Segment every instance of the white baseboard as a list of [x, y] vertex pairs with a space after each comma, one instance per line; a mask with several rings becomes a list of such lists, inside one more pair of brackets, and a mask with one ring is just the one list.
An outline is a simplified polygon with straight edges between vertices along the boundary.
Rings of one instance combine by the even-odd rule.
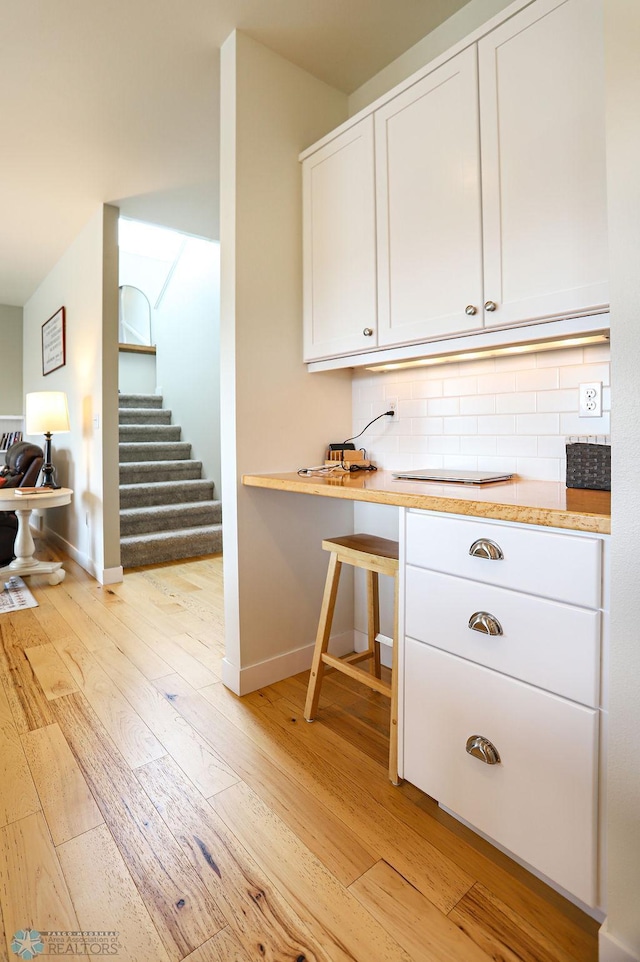
[[37, 532], [54, 544], [67, 554], [102, 585], [119, 583], [123, 581], [123, 570], [121, 566], [105, 569], [97, 569], [93, 559], [83, 553], [56, 532], [46, 526]]
[[[388, 668], [392, 668], [392, 656], [393, 638], [380, 633], [376, 636], [376, 640], [382, 645], [380, 653], [381, 664]], [[367, 650], [368, 644], [368, 637], [366, 633], [356, 629], [354, 632], [354, 650], [359, 651], [363, 651]]]
[[634, 954], [621, 944], [607, 929], [607, 921], [606, 919], [599, 931], [599, 962], [640, 962], [640, 954]]
[[[225, 658], [222, 662], [222, 682], [236, 694], [241, 696], [277, 682], [308, 669], [311, 665], [314, 647], [313, 643], [239, 670]], [[348, 631], [340, 635], [331, 637], [330, 646], [331, 653], [340, 656], [354, 650], [354, 631]]]

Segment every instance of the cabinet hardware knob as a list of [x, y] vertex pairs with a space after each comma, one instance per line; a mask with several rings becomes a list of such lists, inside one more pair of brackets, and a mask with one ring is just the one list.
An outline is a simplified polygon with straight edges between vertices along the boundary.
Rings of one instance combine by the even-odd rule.
[[497, 310], [497, 303], [491, 300], [487, 300], [484, 305], [484, 309], [488, 312], [493, 312]]
[[477, 314], [477, 308], [473, 305], [471, 304], [466, 306], [465, 311], [466, 314], [471, 316]]
[[499, 764], [501, 760], [499, 753], [495, 746], [486, 738], [480, 735], [471, 735], [466, 742], [466, 752], [485, 763], [491, 765]]
[[363, 329], [363, 335], [367, 337], [371, 337], [372, 336], [374, 332], [372, 328], [367, 327]]
[[482, 611], [478, 611], [471, 615], [468, 623], [468, 627], [473, 630], [489, 635], [503, 635], [503, 630], [501, 625], [497, 618], [489, 613]]
[[504, 555], [502, 550], [498, 544], [488, 539], [478, 539], [469, 547], [469, 555], [482, 559], [493, 560], [504, 560]]

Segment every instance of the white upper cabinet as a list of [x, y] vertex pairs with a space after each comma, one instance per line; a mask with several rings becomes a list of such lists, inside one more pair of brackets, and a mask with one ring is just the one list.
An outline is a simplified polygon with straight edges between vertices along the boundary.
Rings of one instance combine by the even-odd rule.
[[469, 45], [393, 93], [363, 118], [304, 158], [305, 361], [344, 356], [416, 345], [415, 357], [429, 353], [428, 341], [596, 314], [608, 306], [602, 0], [535, 0], [491, 30], [469, 40]]
[[485, 299], [495, 302], [496, 310], [484, 319], [486, 324], [503, 325], [600, 309], [608, 305], [602, 6], [600, 0], [539, 0], [483, 38], [478, 44], [484, 243]]
[[303, 188], [304, 222], [303, 245], [304, 276], [304, 360], [356, 352], [376, 346], [377, 311], [376, 298], [376, 258], [373, 135], [373, 118], [368, 116], [308, 158], [303, 165]]
[[386, 346], [482, 328], [482, 223], [481, 218], [476, 46], [472, 46], [407, 90], [375, 113], [376, 179], [378, 239], [379, 346]]

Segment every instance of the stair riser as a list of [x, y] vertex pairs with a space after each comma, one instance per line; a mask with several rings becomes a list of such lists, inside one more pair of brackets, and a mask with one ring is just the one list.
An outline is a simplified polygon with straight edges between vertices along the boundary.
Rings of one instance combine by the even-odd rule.
[[119, 428], [119, 442], [124, 443], [159, 442], [179, 442], [181, 439], [181, 427], [178, 425], [159, 425], [121, 425]]
[[120, 464], [120, 484], [129, 484], [196, 479], [200, 479], [202, 468], [201, 462], [187, 461], [177, 461], [173, 462], [156, 462]]
[[222, 531], [220, 529], [213, 532], [189, 533], [182, 536], [178, 533], [168, 535], [165, 539], [146, 542], [142, 539], [130, 544], [124, 543], [121, 547], [121, 564], [126, 568], [134, 567], [199, 556], [218, 553], [222, 551]]
[[158, 443], [153, 442], [145, 443], [131, 443], [119, 444], [119, 460], [120, 464], [131, 462], [180, 460], [191, 458], [191, 444], [187, 442]]
[[120, 492], [120, 507], [124, 509], [166, 505], [200, 501], [213, 501], [213, 482], [198, 479], [198, 481], [186, 483], [181, 481], [174, 483], [168, 482], [167, 486], [156, 484], [136, 484], [131, 487], [121, 485]]
[[119, 394], [118, 398], [119, 402], [119, 408], [162, 408], [163, 397], [156, 395], [131, 395]]
[[121, 537], [143, 534], [160, 531], [170, 531], [201, 526], [208, 526], [221, 523], [221, 511], [219, 505], [208, 505], [203, 502], [201, 507], [180, 508], [155, 514], [152, 510], [130, 517], [121, 515], [120, 524]]
[[171, 424], [172, 411], [164, 409], [147, 409], [143, 410], [132, 408], [130, 409], [120, 409], [119, 414], [119, 422], [121, 425], [132, 424]]

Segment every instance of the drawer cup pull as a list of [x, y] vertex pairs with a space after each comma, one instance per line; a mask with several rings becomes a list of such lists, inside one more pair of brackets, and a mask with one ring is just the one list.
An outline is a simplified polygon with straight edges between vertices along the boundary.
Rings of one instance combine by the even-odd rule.
[[499, 764], [501, 760], [497, 749], [488, 739], [480, 735], [471, 735], [466, 742], [466, 752], [485, 763], [491, 765]]
[[504, 557], [502, 550], [498, 544], [488, 539], [478, 539], [469, 547], [469, 555], [479, 558], [489, 560], [502, 560]]
[[482, 611], [478, 611], [471, 615], [468, 623], [468, 627], [473, 630], [489, 635], [503, 635], [503, 630], [501, 625], [497, 618], [489, 613]]

